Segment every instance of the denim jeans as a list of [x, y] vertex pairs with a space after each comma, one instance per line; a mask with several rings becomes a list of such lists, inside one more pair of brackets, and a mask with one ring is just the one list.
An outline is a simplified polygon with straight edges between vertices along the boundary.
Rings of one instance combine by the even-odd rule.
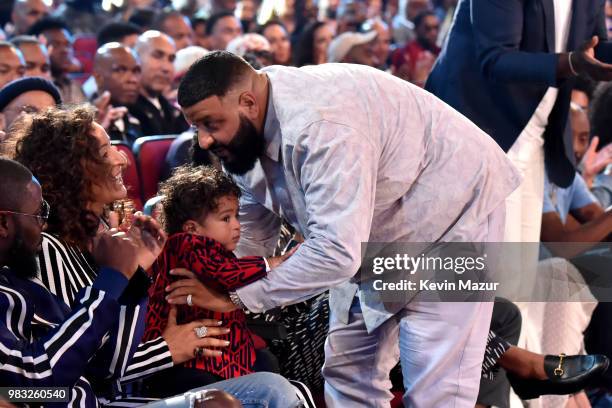
[[[212, 389], [217, 389], [225, 391], [231, 394], [241, 402], [244, 408], [297, 408], [302, 406], [297, 396], [295, 389], [286, 379], [279, 375], [265, 372], [262, 372], [219, 382], [203, 387], [192, 390], [193, 391]], [[179, 395], [146, 405], [151, 408], [185, 408], [189, 407], [188, 400], [184, 395]]]

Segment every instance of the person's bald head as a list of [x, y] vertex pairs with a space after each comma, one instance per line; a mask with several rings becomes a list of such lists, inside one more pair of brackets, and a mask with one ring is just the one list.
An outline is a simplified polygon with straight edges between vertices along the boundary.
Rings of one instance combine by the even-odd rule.
[[26, 69], [23, 55], [20, 50], [11, 43], [0, 41], [0, 88], [1, 88], [8, 83], [16, 79], [23, 77]]
[[174, 61], [176, 57], [176, 48], [174, 42], [170, 36], [155, 30], [151, 30], [142, 34], [138, 39], [136, 46], [136, 51], [141, 62], [142, 71], [141, 84], [141, 90], [147, 97], [155, 97], [170, 88], [174, 75]]
[[99, 48], [95, 57], [93, 74], [100, 92], [109, 91], [111, 95], [111, 103], [114, 105], [131, 105], [137, 101], [141, 74], [141, 69], [139, 59], [131, 49], [115, 42], [106, 44]]
[[14, 4], [11, 19], [15, 27], [15, 34], [20, 35], [27, 33], [30, 27], [39, 20], [47, 15], [49, 12], [48, 0], [16, 0]]

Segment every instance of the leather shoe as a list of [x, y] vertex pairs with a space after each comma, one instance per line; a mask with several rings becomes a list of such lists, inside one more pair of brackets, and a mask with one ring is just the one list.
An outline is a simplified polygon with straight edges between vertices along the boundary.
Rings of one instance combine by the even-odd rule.
[[562, 354], [558, 356], [546, 355], [544, 361], [544, 369], [549, 379], [544, 380], [528, 379], [520, 378], [508, 373], [508, 378], [515, 392], [522, 400], [526, 400], [536, 398], [542, 395], [563, 395], [576, 393], [595, 381], [606, 371], [609, 365], [609, 359], [603, 355], [582, 355], [566, 356]]

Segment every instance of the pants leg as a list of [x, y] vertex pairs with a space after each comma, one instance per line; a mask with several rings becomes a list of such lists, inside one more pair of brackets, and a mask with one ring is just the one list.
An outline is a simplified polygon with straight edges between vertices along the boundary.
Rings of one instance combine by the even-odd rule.
[[[286, 379], [279, 375], [271, 373], [256, 373], [249, 375], [215, 383], [208, 386], [192, 390], [196, 391], [210, 389], [217, 389], [225, 391], [231, 394], [239, 400], [244, 408], [299, 408], [301, 404], [296, 395], [295, 389]], [[183, 394], [160, 401], [147, 405], [152, 408], [189, 408], [188, 401]]]
[[390, 391], [391, 385], [389, 378], [389, 373], [399, 359], [398, 339], [399, 327], [395, 318], [391, 318], [369, 334], [362, 316], [359, 298], [355, 297], [349, 313], [349, 321], [346, 325], [337, 319], [332, 309], [331, 313], [329, 334], [325, 344], [325, 361], [322, 371], [325, 381], [325, 400], [328, 408], [365, 407], [387, 408], [393, 396]]
[[[498, 336], [512, 345], [516, 345], [519, 338], [521, 327], [521, 315], [519, 309], [511, 302], [502, 298], [496, 298], [493, 310], [492, 319], [490, 328]], [[507, 378], [505, 370], [500, 367], [497, 372], [494, 379], [482, 378], [480, 384], [480, 388], [477, 400], [479, 404], [487, 406], [493, 406], [501, 408], [509, 408], [510, 383]]]
[[417, 296], [404, 310], [400, 325], [400, 356], [405, 388], [404, 407], [434, 407], [473, 408], [478, 394], [481, 374], [481, 370], [493, 306], [493, 302], [433, 302], [419, 301]]

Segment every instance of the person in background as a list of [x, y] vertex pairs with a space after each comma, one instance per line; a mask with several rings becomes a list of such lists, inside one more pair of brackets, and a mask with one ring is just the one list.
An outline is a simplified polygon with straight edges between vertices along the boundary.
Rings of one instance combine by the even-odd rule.
[[25, 63], [22, 52], [15, 46], [9, 42], [1, 41], [0, 44], [0, 88], [14, 80], [23, 77], [26, 71]]
[[226, 50], [236, 55], [243, 57], [251, 66], [258, 67], [257, 69], [274, 64], [274, 59], [271, 47], [266, 38], [259, 34], [253, 33], [247, 33], [232, 40], [228, 45]]
[[418, 14], [424, 11], [433, 9], [430, 0], [399, 0], [399, 8], [397, 14], [393, 17], [392, 24], [393, 40], [398, 47], [403, 47], [408, 43], [416, 38], [414, 20]]
[[[599, 84], [595, 91], [591, 102], [590, 119], [592, 134], [597, 135], [599, 140], [598, 146], [599, 152], [606, 151], [609, 153], [612, 148], [612, 82]], [[608, 209], [612, 204], [612, 165], [608, 165], [604, 170], [595, 175], [592, 188], [592, 192], [597, 198], [602, 207]], [[601, 160], [605, 160], [605, 157], [591, 149], [590, 153], [594, 153], [592, 157], [585, 158], [584, 160], [596, 163]]]
[[583, 76], [578, 76], [575, 80], [571, 95], [571, 101], [581, 107], [584, 111], [588, 113], [590, 108], [590, 102], [593, 96], [594, 91], [597, 86], [597, 82]]
[[208, 49], [209, 46], [208, 41], [208, 36], [206, 31], [207, 21], [201, 14], [197, 14], [193, 19], [192, 17], [191, 23], [193, 30], [194, 34], [194, 38], [193, 45]]
[[289, 40], [288, 34], [283, 24], [277, 21], [273, 20], [269, 21], [261, 27], [260, 32], [268, 41], [273, 55], [274, 64], [281, 65], [290, 65], [291, 61], [291, 44]]
[[29, 77], [40, 77], [51, 80], [50, 61], [48, 51], [46, 46], [42, 44], [34, 36], [18, 36], [11, 39], [11, 43], [15, 45], [22, 53], [25, 63], [25, 71], [24, 76]]
[[141, 74], [140, 62], [134, 51], [116, 42], [106, 44], [99, 48], [96, 53], [93, 75], [102, 96], [109, 101], [106, 105], [108, 110], [117, 109], [105, 117], [106, 121], [101, 124], [108, 132], [112, 140], [122, 141], [131, 146], [136, 139], [142, 135], [139, 121], [128, 112], [127, 107], [136, 103], [139, 95]]
[[298, 67], [309, 65], [319, 65], [327, 62], [327, 58], [329, 45], [333, 39], [334, 33], [330, 24], [326, 22], [318, 21], [307, 24], [299, 38], [296, 46], [294, 49], [294, 65]]
[[52, 14], [53, 17], [58, 18], [66, 22], [70, 28], [70, 32], [76, 35], [87, 35], [96, 31], [96, 27], [102, 27], [112, 18], [110, 14], [106, 12], [102, 9], [102, 1], [93, 0], [64, 0]]
[[208, 39], [210, 50], [225, 50], [230, 41], [242, 34], [242, 27], [239, 20], [230, 12], [223, 12], [213, 15], [208, 19], [206, 27], [206, 32]]
[[173, 39], [177, 50], [182, 49], [193, 44], [193, 30], [191, 26], [191, 23], [188, 18], [184, 16], [179, 12], [170, 9], [162, 11], [157, 17], [153, 25], [154, 29], [167, 34]]
[[138, 37], [142, 32], [140, 27], [134, 24], [126, 22], [111, 22], [101, 27], [96, 36], [98, 46], [101, 46], [107, 43], [114, 42], [119, 42], [132, 49], [136, 44]]
[[11, 16], [12, 29], [10, 32], [11, 36], [17, 36], [27, 34], [31, 26], [44, 17], [48, 15], [49, 11], [48, 1], [43, 0], [15, 0]]
[[428, 10], [418, 14], [414, 19], [416, 38], [404, 47], [395, 51], [392, 58], [392, 73], [401, 78], [413, 83], [423, 88], [436, 59], [440, 52], [440, 48], [436, 44], [439, 28], [439, 19], [433, 11]]
[[370, 19], [363, 23], [361, 29], [362, 32], [376, 31], [378, 35], [377, 35], [373, 49], [373, 52], [379, 62], [378, 68], [384, 71], [388, 70], [391, 45], [391, 36], [389, 27], [383, 20], [378, 17]]
[[243, 32], [247, 33], [255, 31], [256, 19], [257, 7], [257, 3], [253, 0], [242, 0], [237, 3], [236, 11], [236, 15], [239, 19], [242, 25]]
[[[27, 77], [13, 81], [0, 89], [0, 122], [5, 125], [0, 126], [0, 130], [8, 130], [15, 121], [24, 113], [36, 113], [57, 105], [61, 105], [62, 101], [59, 91], [50, 81], [39, 77]], [[2, 152], [7, 155], [7, 150], [3, 146]]]
[[129, 113], [140, 122], [140, 126], [143, 136], [160, 135], [178, 135], [189, 128], [179, 109], [172, 105], [163, 94], [170, 90], [173, 84], [174, 76], [174, 63], [176, 56], [174, 41], [167, 35], [158, 31], [151, 30], [142, 34], [138, 39], [135, 49], [139, 59], [142, 70], [142, 74], [140, 78], [140, 92], [135, 103], [128, 105]]
[[333, 39], [328, 48], [328, 62], [339, 62], [365, 65], [373, 67], [377, 67], [379, 62], [374, 52], [374, 47], [377, 35], [377, 31], [371, 31], [367, 33], [346, 32]]
[[41, 34], [45, 39], [50, 51], [51, 73], [54, 83], [60, 90], [64, 103], [75, 104], [86, 102], [87, 100], [79, 84], [68, 76], [81, 70], [81, 66], [79, 62], [74, 56], [73, 41], [73, 37], [64, 21], [55, 18], [45, 17], [39, 21], [30, 28], [29, 34], [37, 37]]

